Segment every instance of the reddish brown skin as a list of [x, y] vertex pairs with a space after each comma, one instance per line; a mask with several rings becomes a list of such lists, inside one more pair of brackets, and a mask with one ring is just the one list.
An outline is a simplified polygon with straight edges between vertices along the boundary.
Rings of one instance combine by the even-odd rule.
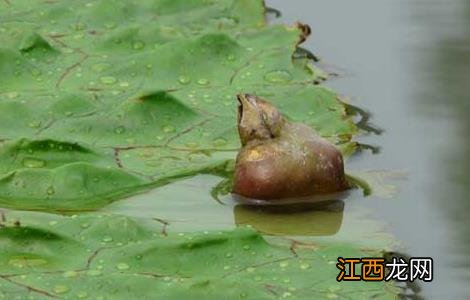
[[[245, 141], [245, 144], [238, 154], [235, 169], [233, 192], [245, 197], [265, 200], [289, 198], [330, 193], [342, 191], [348, 188], [344, 173], [344, 167], [341, 152], [333, 145], [318, 135], [310, 128], [302, 124], [291, 124], [284, 120], [279, 134], [275, 137], [263, 138], [258, 137]], [[267, 102], [263, 102], [262, 108]]]

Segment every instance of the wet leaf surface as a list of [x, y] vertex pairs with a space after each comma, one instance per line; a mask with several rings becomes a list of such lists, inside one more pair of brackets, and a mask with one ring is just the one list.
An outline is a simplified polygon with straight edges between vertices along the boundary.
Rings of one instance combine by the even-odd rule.
[[[244, 227], [228, 231], [170, 232], [165, 231], [165, 224], [160, 222], [149, 223], [123, 216], [106, 214], [86, 214], [63, 217], [41, 213], [22, 213], [6, 212], [4, 226], [0, 233], [0, 240], [2, 244], [0, 260], [0, 295], [7, 299], [27, 294], [33, 299], [54, 298], [74, 299], [78, 298], [111, 299], [145, 298], [155, 294], [164, 299], [178, 299], [190, 297], [194, 299], [219, 299], [223, 297], [230, 299], [273, 299], [289, 297], [299, 299], [347, 297], [360, 299], [377, 297], [393, 299], [396, 291], [392, 285], [378, 282], [353, 282], [337, 283], [336, 259], [339, 253], [354, 257], [380, 255], [376, 250], [364, 248], [360, 249], [350, 243], [299, 243], [286, 247], [267, 242], [256, 230]], [[8, 221], [19, 219], [21, 224], [15, 225]]]
[[332, 91], [312, 83], [326, 74], [311, 65], [308, 58], [291, 59], [301, 32], [295, 26], [265, 25], [262, 1], [231, 0], [211, 1], [130, 1], [105, 1], [43, 2], [15, 1], [2, 3], [0, 35], [0, 72], [2, 79], [0, 91], [0, 136], [3, 144], [0, 150], [0, 168], [4, 178], [0, 182], [0, 205], [7, 207], [26, 209], [88, 210], [103, 206], [109, 202], [154, 186], [165, 184], [178, 178], [203, 172], [213, 172], [234, 158], [239, 145], [236, 129], [236, 92], [249, 92], [268, 98], [290, 119], [307, 123], [350, 153], [350, 140], [357, 128], [345, 114], [345, 108]]

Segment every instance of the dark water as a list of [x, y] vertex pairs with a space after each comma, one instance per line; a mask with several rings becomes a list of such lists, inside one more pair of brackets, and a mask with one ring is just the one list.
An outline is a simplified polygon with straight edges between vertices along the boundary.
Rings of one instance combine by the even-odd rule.
[[[358, 137], [360, 141], [380, 145], [381, 154], [373, 155], [365, 153], [348, 161], [348, 168], [360, 170], [388, 170], [405, 172], [407, 179], [396, 181], [398, 192], [392, 199], [367, 199], [367, 206], [373, 210], [374, 215], [388, 224], [397, 239], [403, 242], [402, 249], [412, 256], [433, 256], [435, 266], [433, 283], [421, 284], [423, 297], [437, 299], [470, 299], [470, 261], [468, 257], [470, 242], [470, 157], [470, 138], [470, 1], [460, 0], [362, 0], [350, 1], [328, 0], [269, 0], [268, 5], [281, 10], [283, 15], [279, 22], [291, 22], [300, 20], [311, 25], [314, 34], [304, 45], [343, 75], [326, 83], [350, 98], [351, 103], [367, 109], [373, 114], [373, 122], [385, 130], [383, 134]], [[346, 206], [354, 207], [354, 200], [346, 201]]]

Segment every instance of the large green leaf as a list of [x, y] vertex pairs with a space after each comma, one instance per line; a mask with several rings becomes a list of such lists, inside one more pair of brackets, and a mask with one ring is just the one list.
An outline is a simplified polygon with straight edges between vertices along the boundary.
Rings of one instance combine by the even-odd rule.
[[325, 75], [304, 59], [291, 59], [301, 32], [295, 27], [265, 24], [262, 0], [174, 1], [161, 0], [123, 1], [1, 1], [0, 18], [0, 137], [2, 144], [0, 151], [0, 206], [25, 209], [88, 210], [103, 206], [111, 201], [153, 186], [165, 184], [178, 178], [203, 172], [216, 172], [234, 158], [239, 145], [236, 130], [236, 92], [250, 92], [268, 98], [292, 120], [305, 122], [345, 149], [350, 149], [352, 135], [357, 132], [355, 125], [345, 114], [344, 107], [332, 91], [311, 83]]
[[255, 230], [244, 228], [228, 231], [219, 231], [188, 233], [167, 233], [161, 223], [135, 219], [117, 215], [86, 215], [62, 217], [40, 213], [12, 213], [5, 214], [6, 227], [0, 231], [0, 297], [11, 299], [15, 297], [38, 299], [57, 297], [68, 299], [86, 298], [97, 299], [252, 299], [273, 299], [289, 297], [300, 299], [347, 297], [361, 299], [370, 298], [393, 299], [397, 290], [392, 285], [379, 282], [335, 282], [338, 271], [335, 265], [338, 253], [350, 257], [357, 257], [379, 255], [377, 251], [344, 243], [303, 243], [291, 248], [267, 243]]

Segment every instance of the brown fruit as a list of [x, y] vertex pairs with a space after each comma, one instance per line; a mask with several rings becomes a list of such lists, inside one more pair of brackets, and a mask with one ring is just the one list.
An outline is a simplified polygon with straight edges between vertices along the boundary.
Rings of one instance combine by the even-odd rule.
[[239, 94], [237, 98], [239, 102], [238, 129], [242, 147], [237, 157], [235, 169], [233, 192], [245, 197], [264, 200], [297, 197], [330, 193], [342, 191], [348, 188], [345, 178], [343, 160], [341, 153], [335, 146], [320, 136], [312, 129], [304, 124], [296, 123], [291, 123], [285, 119], [275, 107], [265, 100], [248, 94]]

